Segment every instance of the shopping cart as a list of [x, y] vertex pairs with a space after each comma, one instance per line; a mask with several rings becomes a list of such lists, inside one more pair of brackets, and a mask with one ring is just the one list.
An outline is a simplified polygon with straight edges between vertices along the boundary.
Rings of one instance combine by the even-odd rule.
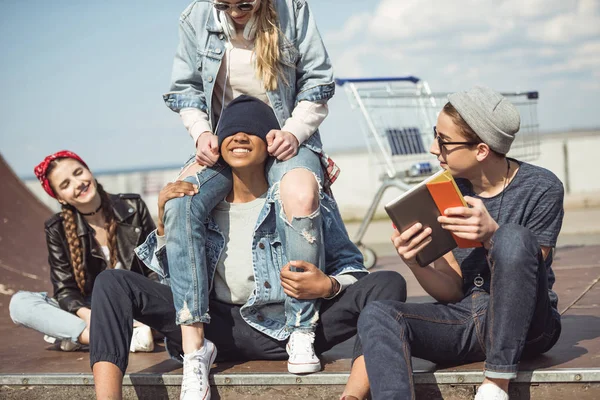
[[[353, 109], [360, 110], [362, 123], [371, 163], [379, 167], [382, 172], [380, 178], [381, 184], [353, 240], [362, 251], [366, 268], [370, 268], [376, 264], [376, 255], [374, 251], [363, 244], [362, 240], [385, 191], [392, 186], [404, 191], [440, 169], [437, 160], [428, 152], [433, 140], [433, 130], [439, 111], [446, 104], [448, 93], [433, 93], [426, 81], [409, 75], [408, 77], [383, 78], [337, 79], [335, 84], [344, 87]], [[539, 157], [539, 143], [537, 111], [538, 91], [518, 93], [502, 93], [519, 109], [521, 116], [521, 129], [508, 155], [529, 162]]]

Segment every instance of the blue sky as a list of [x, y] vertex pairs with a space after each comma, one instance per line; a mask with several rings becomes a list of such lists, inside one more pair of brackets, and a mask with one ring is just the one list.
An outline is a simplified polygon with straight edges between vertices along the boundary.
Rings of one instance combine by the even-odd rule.
[[[193, 150], [193, 145], [178, 117], [164, 106], [161, 96], [169, 87], [172, 58], [177, 44], [177, 18], [189, 0], [131, 0], [94, 2], [69, 0], [32, 1], [3, 0], [0, 5], [0, 151], [19, 175], [31, 177], [33, 166], [49, 153], [65, 148], [78, 152], [95, 171], [180, 164]], [[600, 126], [600, 2], [593, 0], [459, 0], [442, 2], [434, 0], [314, 0], [309, 1], [339, 77], [415, 75], [427, 80], [434, 91], [455, 91], [480, 83], [505, 91], [540, 90], [539, 117], [542, 131], [549, 131]], [[350, 109], [343, 90], [339, 90], [330, 104], [330, 115], [322, 127], [323, 140], [327, 151], [360, 147], [363, 143], [362, 133], [357, 128], [358, 116], [349, 117]]]

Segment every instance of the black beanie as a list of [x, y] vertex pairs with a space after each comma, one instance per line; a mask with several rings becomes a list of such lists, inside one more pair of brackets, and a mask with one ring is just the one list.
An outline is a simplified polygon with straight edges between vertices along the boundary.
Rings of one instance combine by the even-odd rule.
[[274, 129], [281, 129], [278, 121], [271, 107], [255, 97], [245, 95], [241, 95], [230, 102], [221, 114], [219, 124], [217, 131], [218, 141], [220, 147], [224, 139], [237, 133], [242, 132], [260, 137], [266, 142], [266, 137], [269, 132]]

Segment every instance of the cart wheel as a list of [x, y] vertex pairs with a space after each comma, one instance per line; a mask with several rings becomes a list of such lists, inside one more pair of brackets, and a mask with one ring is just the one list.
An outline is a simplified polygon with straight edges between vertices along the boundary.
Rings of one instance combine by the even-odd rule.
[[360, 246], [359, 249], [361, 252], [363, 256], [364, 261], [364, 265], [367, 270], [370, 269], [376, 265], [377, 260], [377, 256], [376, 254], [372, 249], [365, 246]]

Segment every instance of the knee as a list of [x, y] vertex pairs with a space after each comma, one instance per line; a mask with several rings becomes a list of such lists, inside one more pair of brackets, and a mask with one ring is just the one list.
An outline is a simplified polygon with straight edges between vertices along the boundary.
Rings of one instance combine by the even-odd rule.
[[182, 220], [186, 216], [189, 205], [190, 200], [189, 196], [185, 196], [181, 197], [175, 198], [169, 200], [165, 203], [164, 216], [164, 224], [172, 224], [177, 221]]
[[515, 224], [506, 224], [499, 227], [492, 237], [492, 243], [490, 251], [490, 255], [494, 263], [500, 263], [517, 267], [526, 264], [526, 260], [533, 259], [537, 259], [540, 251], [540, 247], [536, 237], [530, 230], [522, 226]]
[[293, 216], [306, 216], [311, 214], [317, 210], [319, 206], [320, 188], [318, 181], [313, 172], [302, 168], [297, 168], [285, 174], [279, 184], [280, 197], [284, 207], [286, 214], [293, 214]]
[[19, 291], [11, 297], [9, 305], [9, 313], [12, 320], [15, 324], [22, 324], [27, 320], [28, 316], [32, 314], [32, 310], [42, 299], [43, 294], [24, 291]]
[[[127, 281], [127, 273], [132, 273], [134, 272], [123, 270], [108, 269], [103, 271], [95, 278], [92, 295], [94, 299], [100, 296], [110, 298], [114, 298], [123, 295], [121, 283]], [[92, 304], [95, 302], [92, 299]]]
[[407, 297], [407, 289], [406, 282], [402, 275], [394, 271], [377, 271], [379, 272], [374, 272], [361, 279], [368, 279], [371, 287], [372, 287], [372, 300], [379, 301], [388, 300], [392, 300], [401, 302], [405, 302]]
[[395, 319], [396, 312], [394, 312], [392, 305], [393, 301], [373, 301], [366, 306], [360, 313], [357, 325], [357, 329], [359, 336], [363, 341], [368, 338], [369, 334], [372, 330], [389, 324], [389, 322]]

